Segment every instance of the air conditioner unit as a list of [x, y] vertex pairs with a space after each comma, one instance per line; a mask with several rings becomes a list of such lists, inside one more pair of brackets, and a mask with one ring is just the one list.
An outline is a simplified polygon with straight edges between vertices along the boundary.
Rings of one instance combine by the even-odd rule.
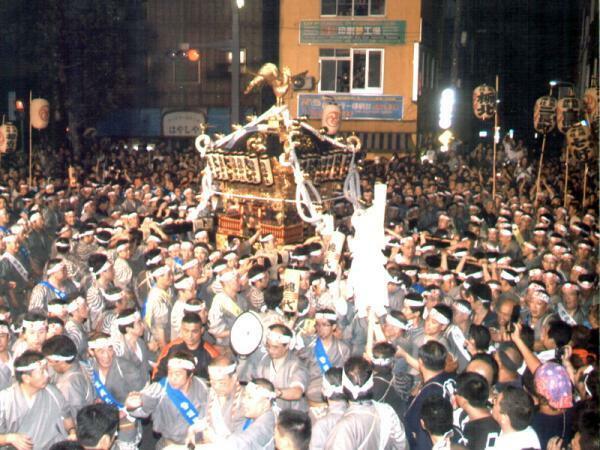
[[313, 90], [315, 85], [315, 78], [310, 76], [298, 76], [293, 78], [293, 84], [294, 90]]

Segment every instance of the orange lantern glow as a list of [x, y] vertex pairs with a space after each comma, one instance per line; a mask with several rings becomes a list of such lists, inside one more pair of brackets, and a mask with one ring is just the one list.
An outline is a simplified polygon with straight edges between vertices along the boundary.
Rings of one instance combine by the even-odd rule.
[[198, 61], [200, 58], [200, 53], [195, 49], [189, 49], [187, 52], [187, 57], [189, 61], [194, 62]]

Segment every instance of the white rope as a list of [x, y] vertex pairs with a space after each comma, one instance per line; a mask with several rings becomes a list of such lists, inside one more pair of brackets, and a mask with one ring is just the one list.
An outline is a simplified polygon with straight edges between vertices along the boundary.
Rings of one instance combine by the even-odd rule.
[[361, 209], [359, 201], [361, 197], [361, 193], [360, 178], [355, 162], [355, 153], [353, 152], [350, 163], [348, 172], [345, 180], [344, 181], [343, 190], [344, 198], [352, 204], [355, 210]]

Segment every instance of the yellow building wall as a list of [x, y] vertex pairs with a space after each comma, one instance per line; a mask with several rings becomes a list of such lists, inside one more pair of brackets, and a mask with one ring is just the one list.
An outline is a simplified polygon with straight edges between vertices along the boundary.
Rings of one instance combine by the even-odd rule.
[[[419, 41], [421, 21], [421, 0], [386, 0], [386, 16], [354, 17], [355, 20], [365, 21], [400, 20], [406, 21], [405, 43], [397, 45], [372, 44], [366, 45], [337, 43], [333, 44], [300, 44], [300, 24], [302, 20], [339, 20], [348, 21], [354, 18], [347, 16], [320, 16], [321, 0], [281, 0], [280, 27], [280, 66], [289, 66], [293, 74], [308, 70], [308, 75], [315, 77], [318, 86], [319, 77], [319, 48], [384, 48], [384, 64], [383, 95], [399, 95], [403, 97], [403, 121], [375, 120], [350, 120], [342, 122], [341, 131], [398, 132], [415, 134], [417, 130], [417, 104], [411, 100], [413, 76], [413, 43]], [[316, 85], [313, 91], [296, 91], [289, 103], [292, 114], [297, 114], [297, 93], [319, 93]]]

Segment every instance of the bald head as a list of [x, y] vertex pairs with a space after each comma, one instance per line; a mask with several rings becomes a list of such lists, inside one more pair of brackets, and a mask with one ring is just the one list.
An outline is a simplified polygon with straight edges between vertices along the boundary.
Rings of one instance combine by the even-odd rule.
[[476, 373], [484, 377], [488, 383], [489, 386], [493, 386], [495, 383], [497, 375], [497, 364], [495, 368], [494, 365], [495, 361], [488, 355], [484, 355], [484, 358], [479, 358], [479, 354], [477, 357], [473, 358], [466, 367], [465, 372], [469, 372]]

